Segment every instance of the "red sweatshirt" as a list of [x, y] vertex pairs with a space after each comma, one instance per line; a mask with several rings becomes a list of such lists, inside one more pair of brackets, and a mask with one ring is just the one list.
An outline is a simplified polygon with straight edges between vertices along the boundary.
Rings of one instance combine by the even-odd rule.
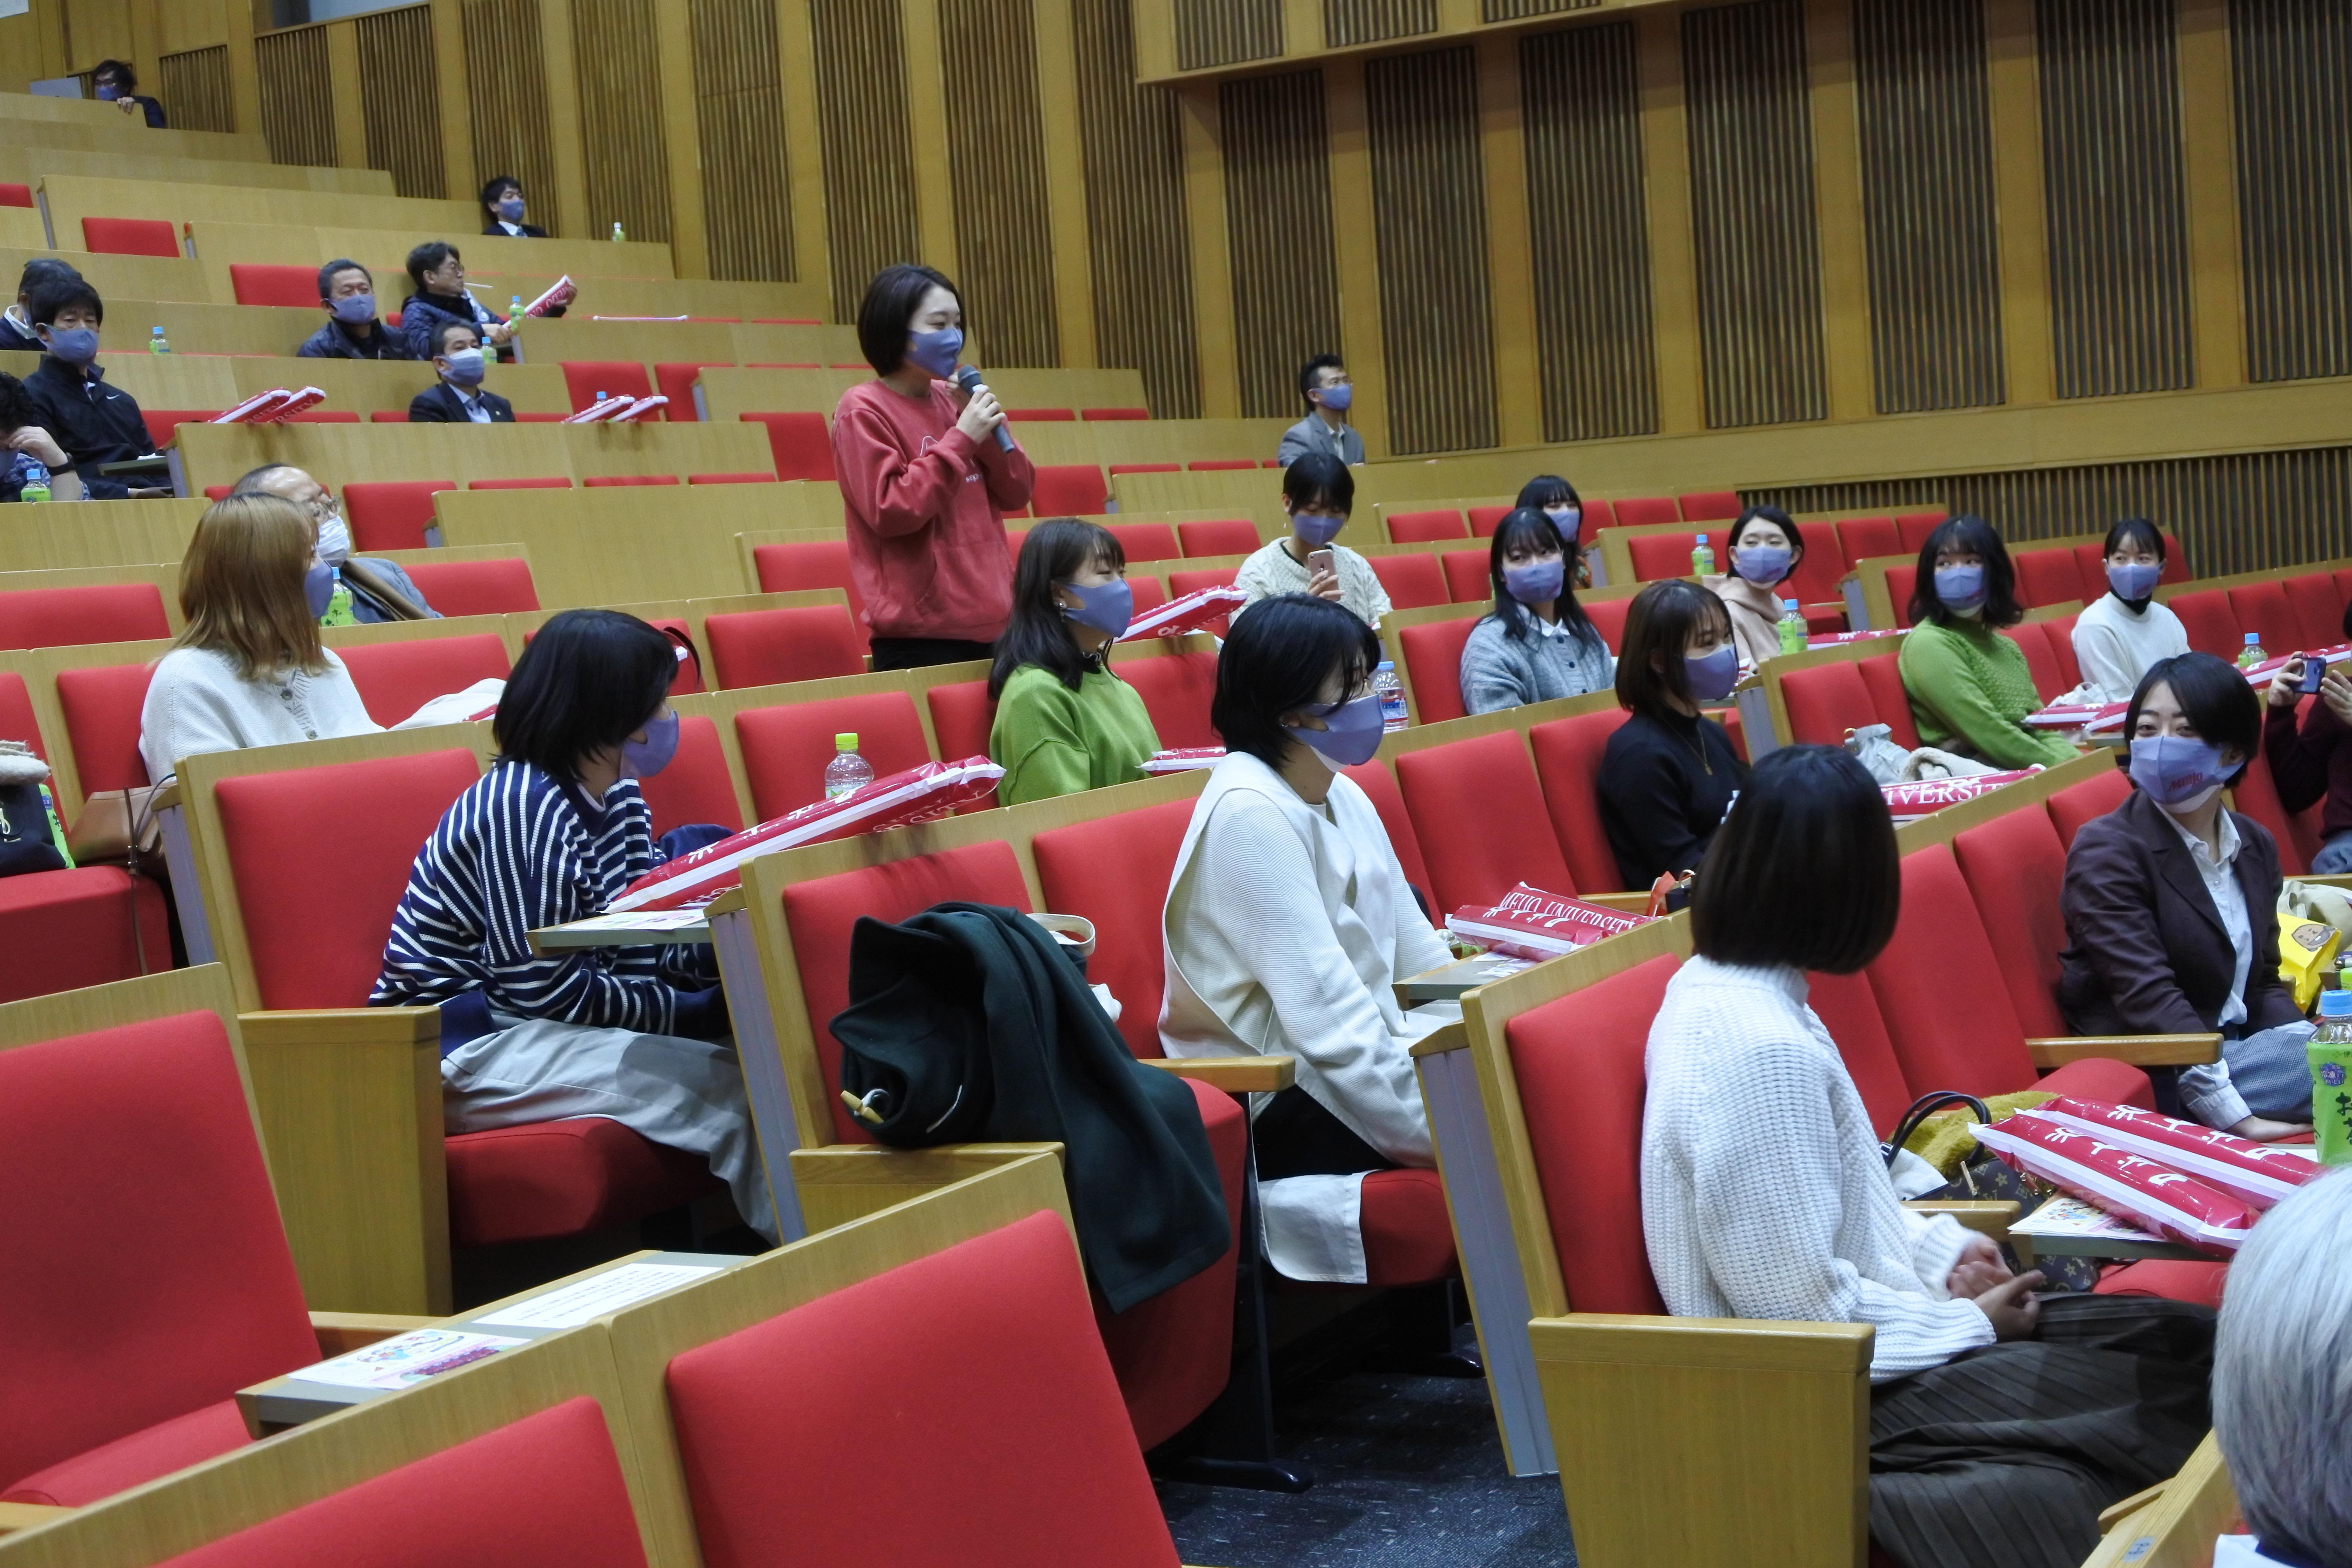
[[1003, 451], [992, 437], [977, 446], [954, 426], [961, 406], [946, 382], [932, 381], [927, 399], [909, 399], [877, 379], [845, 392], [835, 411], [831, 441], [845, 510], [850, 565], [873, 637], [994, 640], [1010, 617], [1012, 568], [1003, 514], [1028, 505], [1034, 469], [1024, 449]]

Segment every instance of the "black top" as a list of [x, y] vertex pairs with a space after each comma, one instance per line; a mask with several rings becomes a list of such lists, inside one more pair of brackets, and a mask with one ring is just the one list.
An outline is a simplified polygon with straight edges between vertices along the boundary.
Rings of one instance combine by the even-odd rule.
[[165, 113], [158, 100], [149, 96], [138, 95], [126, 95], [126, 99], [119, 99], [113, 101], [129, 101], [140, 105], [143, 113], [146, 125], [150, 128], [166, 128]]
[[63, 448], [87, 486], [101, 482], [96, 473], [96, 465], [140, 457], [152, 449], [151, 438], [138, 405], [129, 395], [104, 384], [94, 370], [90, 377], [52, 355], [45, 354], [35, 372], [23, 384], [42, 416], [42, 424]]
[[1636, 711], [1611, 737], [1597, 777], [1601, 816], [1626, 890], [1647, 890], [1661, 875], [1696, 869], [1748, 773], [1722, 725], [1704, 717], [1655, 717]]
[[380, 321], [374, 322], [373, 335], [362, 340], [341, 321], [331, 318], [296, 350], [297, 357], [411, 361], [416, 357], [401, 335]]
[[488, 315], [488, 324], [503, 324], [505, 318], [486, 310], [478, 313], [471, 297], [449, 296], [434, 293], [412, 293], [402, 304], [399, 331], [409, 351], [409, 357], [426, 362], [434, 357], [433, 336], [440, 322], [453, 321], [475, 328], [478, 333], [485, 330], [482, 315]]
[[35, 333], [18, 329], [14, 321], [4, 313], [0, 313], [0, 351], [45, 353], [44, 345]]
[[[415, 395], [408, 408], [410, 423], [448, 422], [453, 423], [471, 423], [458, 395], [445, 383], [437, 384]], [[482, 389], [475, 395], [490, 415], [490, 423], [514, 423], [514, 415], [510, 402], [494, 393]]]
[[[518, 226], [521, 231], [520, 237], [547, 237], [547, 231], [533, 225], [524, 224]], [[502, 225], [493, 222], [481, 231], [486, 236], [514, 238]]]

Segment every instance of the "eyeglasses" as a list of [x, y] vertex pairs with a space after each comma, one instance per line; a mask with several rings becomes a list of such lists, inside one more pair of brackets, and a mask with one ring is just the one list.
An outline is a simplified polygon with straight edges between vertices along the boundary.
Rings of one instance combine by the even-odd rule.
[[301, 504], [315, 521], [321, 521], [340, 514], [339, 501], [331, 493], [312, 497]]

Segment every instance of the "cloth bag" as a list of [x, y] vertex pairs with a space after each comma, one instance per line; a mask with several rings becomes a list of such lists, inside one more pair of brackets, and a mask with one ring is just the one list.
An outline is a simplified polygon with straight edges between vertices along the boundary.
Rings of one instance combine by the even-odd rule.
[[0, 877], [68, 868], [72, 866], [45, 789], [50, 768], [23, 742], [0, 741]]

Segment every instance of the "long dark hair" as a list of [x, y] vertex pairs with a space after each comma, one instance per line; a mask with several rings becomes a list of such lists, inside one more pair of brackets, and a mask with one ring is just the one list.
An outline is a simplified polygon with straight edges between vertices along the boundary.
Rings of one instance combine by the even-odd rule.
[[1984, 563], [1986, 596], [1981, 617], [1982, 625], [1996, 628], [2019, 624], [2024, 613], [2015, 595], [2015, 574], [2009, 552], [1997, 531], [1981, 517], [1967, 514], [1948, 518], [1932, 531], [1921, 548], [1916, 563], [1914, 591], [1906, 612], [1913, 626], [1930, 619], [1941, 626], [1959, 618], [1942, 603], [1935, 589], [1935, 571], [1938, 556], [1948, 549], [1978, 554]]
[[1539, 510], [1547, 507], [1564, 504], [1582, 510], [1580, 497], [1572, 485], [1563, 478], [1551, 475], [1541, 475], [1529, 479], [1520, 489], [1514, 503], [1516, 508], [1533, 508]]
[[[1090, 563], [1123, 572], [1126, 563], [1120, 540], [1103, 527], [1074, 518], [1055, 518], [1035, 523], [1025, 535], [1014, 567], [1011, 619], [996, 642], [988, 685], [989, 700], [997, 700], [1013, 674], [1026, 664], [1044, 668], [1070, 690], [1076, 691], [1092, 659], [1081, 654], [1057, 596], [1057, 588]], [[1096, 657], [1108, 670], [1109, 644]]]
[[1538, 507], [1521, 506], [1502, 519], [1490, 542], [1489, 577], [1493, 598], [1492, 613], [1510, 639], [1525, 638], [1533, 615], [1508, 593], [1504, 574], [1507, 556], [1514, 546], [1558, 550], [1563, 556], [1563, 584], [1554, 607], [1562, 625], [1580, 639], [1601, 643], [1600, 635], [1575, 598], [1572, 590], [1580, 556], [1580, 544], [1564, 540], [1549, 516]]

